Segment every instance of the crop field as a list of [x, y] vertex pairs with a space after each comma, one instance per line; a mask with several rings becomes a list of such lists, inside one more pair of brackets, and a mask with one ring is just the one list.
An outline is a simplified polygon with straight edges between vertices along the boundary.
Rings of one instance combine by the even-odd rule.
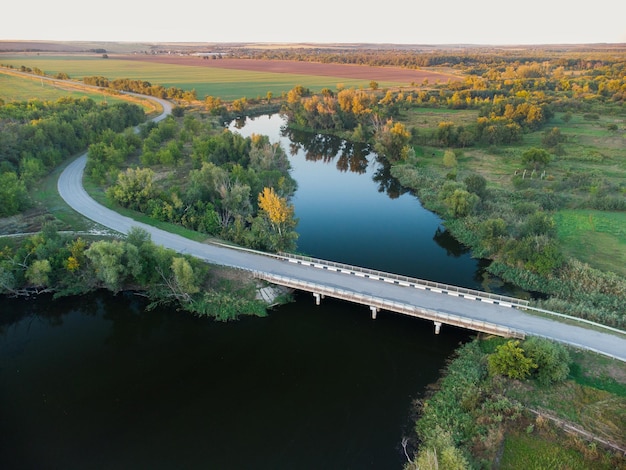
[[348, 87], [369, 86], [369, 81], [336, 77], [323, 77], [281, 73], [272, 73], [231, 69], [205, 68], [195, 66], [175, 65], [125, 60], [86, 57], [74, 58], [42, 58], [32, 57], [10, 60], [6, 57], [2, 57], [2, 63], [16, 67], [23, 65], [33, 68], [38, 67], [47, 74], [66, 73], [72, 78], [81, 79], [86, 76], [100, 75], [110, 79], [121, 78], [144, 80], [167, 87], [173, 86], [187, 90], [195, 89], [199, 99], [209, 96], [219, 97], [225, 100], [232, 100], [244, 97], [251, 98], [264, 97], [271, 91], [277, 97], [298, 85], [317, 90], [327, 87], [333, 89], [340, 83]]
[[341, 66], [330, 64], [313, 64], [320, 67], [303, 68], [298, 62], [285, 64], [285, 61], [241, 60], [207, 60], [179, 57], [156, 58], [127, 56], [104, 59], [99, 56], [69, 56], [1, 54], [0, 64], [13, 66], [18, 69], [22, 66], [41, 69], [50, 76], [64, 71], [73, 79], [81, 80], [85, 76], [101, 75], [110, 79], [123, 78], [142, 80], [167, 87], [173, 86], [186, 90], [195, 89], [200, 100], [209, 95], [227, 100], [232, 100], [244, 97], [249, 98], [265, 97], [269, 91], [277, 97], [299, 84], [316, 92], [324, 88], [335, 89], [339, 84], [345, 87], [368, 88], [372, 80], [377, 81], [380, 87], [408, 86], [411, 82], [420, 83], [428, 76], [430, 83], [452, 79], [450, 75], [377, 67]]

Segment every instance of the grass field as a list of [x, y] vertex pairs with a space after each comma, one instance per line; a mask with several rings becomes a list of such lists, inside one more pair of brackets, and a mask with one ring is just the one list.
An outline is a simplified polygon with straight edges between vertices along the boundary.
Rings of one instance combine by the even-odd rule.
[[454, 122], [456, 126], [468, 126], [474, 124], [479, 114], [477, 110], [456, 110], [441, 108], [413, 108], [408, 110], [403, 118], [406, 119], [409, 126], [413, 126], [419, 129], [436, 129], [440, 122], [447, 121]]
[[[167, 87], [173, 86], [186, 90], [195, 89], [199, 99], [209, 96], [219, 97], [225, 100], [232, 100], [244, 97], [249, 98], [266, 97], [268, 91], [272, 92], [274, 96], [278, 96], [298, 85], [318, 91], [326, 87], [334, 90], [339, 83], [347, 87], [369, 87], [369, 80], [281, 73], [273, 73], [154, 63], [116, 59], [112, 58], [104, 59], [98, 56], [65, 56], [45, 57], [33, 55], [0, 55], [0, 64], [13, 66], [18, 69], [22, 66], [42, 69], [47, 75], [54, 75], [60, 72], [65, 72], [73, 79], [79, 80], [86, 76], [100, 75], [110, 79], [123, 78], [142, 80]], [[399, 86], [394, 82], [380, 82], [379, 86], [384, 87]]]
[[506, 436], [502, 457], [499, 466], [500, 470], [514, 470], [522, 468], [529, 469], [541, 469], [598, 470], [602, 469], [611, 470], [616, 468], [610, 461], [594, 456], [594, 447], [590, 447], [586, 454], [590, 454], [586, 459], [583, 453], [573, 448], [567, 448], [563, 446], [563, 441], [556, 439], [547, 432], [537, 433], [536, 431], [528, 434], [519, 431]]
[[[625, 195], [626, 185], [626, 117], [622, 114], [601, 114], [595, 119], [588, 119], [582, 113], [574, 114], [569, 122], [564, 121], [560, 112], [544, 129], [558, 127], [565, 139], [562, 155], [553, 155], [551, 162], [545, 167], [546, 177], [543, 181], [536, 176], [531, 184], [535, 189], [548, 193], [572, 194], [572, 200], [586, 200], [604, 188], [611, 188], [614, 195]], [[622, 213], [587, 210], [560, 210], [555, 216], [560, 244], [565, 253], [603, 271], [611, 271], [626, 277], [626, 214]], [[487, 179], [490, 185], [513, 189], [513, 175], [524, 169], [521, 156], [530, 147], [542, 147], [543, 130], [524, 135], [522, 144], [498, 147], [475, 147], [463, 150], [463, 155], [458, 158], [460, 169], [481, 174]], [[430, 111], [426, 113], [413, 113], [412, 120], [423, 120], [425, 126], [432, 126], [436, 120], [449, 120], [460, 126], [470, 118], [470, 114], [437, 113]], [[609, 130], [609, 124], [617, 124], [617, 130]]]
[[97, 102], [101, 102], [105, 100], [105, 96], [108, 102], [122, 101], [121, 99], [110, 95], [99, 92], [67, 88], [63, 88], [58, 84], [36, 78], [27, 78], [6, 73], [0, 68], [0, 98], [6, 102], [15, 101], [27, 101], [32, 99], [49, 100], [53, 101], [68, 95], [76, 98], [87, 97], [92, 99]]
[[609, 212], [589, 210], [564, 210], [554, 214], [557, 227], [559, 240], [564, 250], [567, 254], [604, 271], [612, 271], [626, 277], [626, 213], [618, 212]]
[[64, 83], [54, 82], [37, 77], [17, 75], [0, 68], [0, 99], [7, 103], [13, 101], [27, 101], [34, 99], [55, 101], [63, 97], [70, 96], [76, 98], [80, 98], [84, 97], [92, 99], [97, 103], [101, 103], [105, 102], [111, 104], [118, 102], [133, 102], [143, 107], [146, 113], [150, 114], [159, 111], [154, 102], [127, 96], [123, 98], [108, 92], [102, 92], [85, 88], [78, 84]]

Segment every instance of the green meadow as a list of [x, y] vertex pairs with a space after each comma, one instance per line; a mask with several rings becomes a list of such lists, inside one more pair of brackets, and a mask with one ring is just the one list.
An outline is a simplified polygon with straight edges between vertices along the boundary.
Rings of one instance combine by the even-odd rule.
[[587, 263], [592, 266], [602, 270], [615, 272], [626, 277], [626, 213], [589, 210], [563, 210], [555, 213], [555, 218], [559, 240], [566, 253]]
[[75, 88], [63, 87], [61, 85], [39, 78], [23, 77], [4, 73], [0, 68], [0, 97], [4, 102], [19, 101], [28, 101], [32, 99], [49, 100], [53, 101], [66, 96], [71, 96], [77, 98], [86, 97], [98, 102], [106, 101], [110, 103], [123, 100], [102, 92]]
[[[18, 69], [22, 66], [41, 69], [48, 75], [55, 75], [60, 72], [65, 72], [73, 79], [80, 80], [86, 76], [103, 76], [109, 79], [124, 78], [142, 80], [167, 87], [176, 87], [186, 90], [195, 89], [200, 100], [209, 95], [228, 101], [245, 97], [251, 99], [259, 97], [265, 98], [270, 91], [276, 98], [299, 84], [316, 92], [324, 88], [335, 89], [339, 83], [346, 87], [365, 88], [370, 87], [369, 80], [335, 77], [233, 70], [208, 67], [161, 64], [110, 58], [104, 59], [98, 56], [63, 56], [1, 55], [0, 64], [13, 66]], [[378, 82], [381, 87], [399, 86], [397, 82]]]

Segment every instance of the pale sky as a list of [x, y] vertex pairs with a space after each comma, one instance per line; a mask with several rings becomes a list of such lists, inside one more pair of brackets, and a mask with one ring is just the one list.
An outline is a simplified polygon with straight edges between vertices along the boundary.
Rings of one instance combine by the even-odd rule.
[[433, 44], [491, 44], [626, 43], [626, 0], [602, 0], [582, 2], [559, 0], [399, 0], [386, 2], [335, 0], [318, 0], [298, 2], [291, 0], [181, 0], [168, 2], [137, 0], [107, 0], [103, 2], [86, 2], [82, 0], [7, 0], [1, 8], [0, 40], [47, 40], [169, 42], [281, 42]]

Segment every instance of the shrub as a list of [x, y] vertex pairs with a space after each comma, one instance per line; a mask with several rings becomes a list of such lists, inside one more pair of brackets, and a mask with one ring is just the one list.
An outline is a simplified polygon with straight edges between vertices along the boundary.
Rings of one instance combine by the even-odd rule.
[[563, 381], [569, 376], [569, 369], [570, 357], [568, 352], [563, 345], [538, 337], [532, 337], [523, 343], [527, 356], [537, 364], [537, 368], [533, 374], [537, 381], [542, 385], [548, 385]]
[[457, 161], [455, 153], [451, 150], [447, 150], [444, 152], [443, 159], [443, 165], [447, 168], [452, 168], [457, 166]]
[[520, 342], [512, 340], [496, 348], [496, 352], [488, 356], [488, 370], [493, 375], [497, 374], [506, 376], [510, 378], [522, 380], [528, 377], [533, 369], [537, 369], [537, 365], [532, 358], [526, 356], [523, 349], [519, 346]]
[[487, 181], [482, 175], [476, 174], [469, 175], [463, 180], [467, 188], [467, 190], [477, 195], [482, 198], [484, 197], [486, 190]]
[[531, 148], [522, 154], [522, 162], [526, 165], [532, 165], [536, 169], [541, 167], [549, 163], [550, 159], [550, 155], [545, 149]]

